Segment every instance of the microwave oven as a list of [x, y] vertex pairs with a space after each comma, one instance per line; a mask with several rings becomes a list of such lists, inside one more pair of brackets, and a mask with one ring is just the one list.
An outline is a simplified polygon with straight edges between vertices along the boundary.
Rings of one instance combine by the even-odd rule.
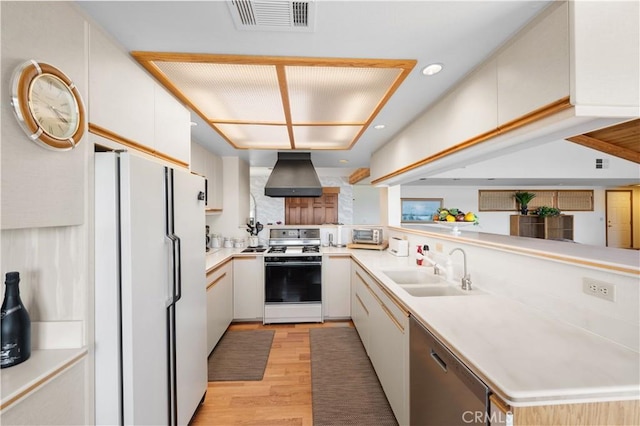
[[370, 244], [374, 244], [378, 245], [383, 243], [383, 232], [382, 228], [356, 228], [352, 230], [352, 242], [355, 243]]

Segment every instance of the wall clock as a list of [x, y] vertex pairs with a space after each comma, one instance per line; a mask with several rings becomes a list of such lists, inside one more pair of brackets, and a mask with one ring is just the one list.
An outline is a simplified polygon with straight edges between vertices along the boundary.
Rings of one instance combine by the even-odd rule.
[[17, 119], [23, 129], [31, 140], [46, 148], [54, 150], [71, 150], [80, 142], [85, 130], [85, 114], [83, 102], [80, 93], [72, 81], [59, 69], [49, 64], [29, 60], [21, 65], [15, 70], [12, 80], [12, 98], [11, 102]]

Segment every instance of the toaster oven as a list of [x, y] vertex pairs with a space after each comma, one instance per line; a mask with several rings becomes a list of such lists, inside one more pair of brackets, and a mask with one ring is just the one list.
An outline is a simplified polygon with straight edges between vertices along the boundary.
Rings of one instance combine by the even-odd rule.
[[356, 228], [352, 230], [352, 243], [373, 244], [378, 245], [383, 243], [383, 232], [382, 228]]

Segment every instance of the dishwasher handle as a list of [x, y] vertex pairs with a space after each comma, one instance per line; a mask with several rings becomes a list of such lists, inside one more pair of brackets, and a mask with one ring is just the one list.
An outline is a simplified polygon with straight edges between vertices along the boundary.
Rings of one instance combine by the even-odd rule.
[[447, 372], [447, 365], [445, 361], [432, 349], [431, 348], [430, 355], [431, 357], [446, 374]]

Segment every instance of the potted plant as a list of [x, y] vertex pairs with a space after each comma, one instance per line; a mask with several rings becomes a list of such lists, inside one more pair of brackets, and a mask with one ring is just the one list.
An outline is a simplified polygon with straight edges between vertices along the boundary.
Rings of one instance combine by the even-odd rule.
[[557, 208], [546, 206], [540, 206], [535, 210], [535, 214], [536, 214], [540, 217], [544, 217], [557, 216], [561, 214], [561, 211]]
[[522, 215], [527, 215], [528, 211], [528, 204], [536, 195], [535, 193], [523, 191], [517, 191], [514, 195], [514, 197], [520, 205], [520, 211]]

